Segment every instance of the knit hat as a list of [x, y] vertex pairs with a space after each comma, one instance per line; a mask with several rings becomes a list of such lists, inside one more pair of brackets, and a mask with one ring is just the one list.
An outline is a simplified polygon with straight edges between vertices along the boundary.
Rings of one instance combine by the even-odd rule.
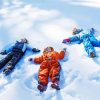
[[54, 51], [54, 48], [49, 46], [45, 48], [44, 49], [43, 53], [46, 53]]
[[82, 31], [84, 30], [82, 29], [73, 28], [73, 30], [72, 34], [75, 35], [81, 32]]
[[28, 40], [25, 38], [23, 38], [22, 37], [21, 42], [28, 43]]

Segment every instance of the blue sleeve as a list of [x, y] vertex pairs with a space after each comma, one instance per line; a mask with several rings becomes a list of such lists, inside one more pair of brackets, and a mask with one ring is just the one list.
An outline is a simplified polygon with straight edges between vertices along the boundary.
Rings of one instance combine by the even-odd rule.
[[8, 53], [12, 51], [13, 46], [10, 47], [6, 49], [6, 53]]
[[33, 51], [32, 50], [33, 48], [29, 45], [27, 45], [27, 50]]
[[70, 37], [70, 42], [73, 43], [81, 43], [80, 38], [79, 36], [72, 36], [74, 37]]
[[9, 43], [11, 44], [7, 44], [1, 51], [2, 52], [6, 51], [6, 53], [7, 53], [11, 52], [14, 45], [13, 43]]

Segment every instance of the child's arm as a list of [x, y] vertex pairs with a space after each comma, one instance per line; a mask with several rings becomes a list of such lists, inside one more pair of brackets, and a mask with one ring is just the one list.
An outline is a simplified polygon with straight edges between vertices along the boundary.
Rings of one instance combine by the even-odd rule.
[[6, 45], [1, 51], [0, 54], [5, 55], [12, 51], [13, 45], [14, 44], [8, 44], [10, 45]]
[[65, 56], [66, 52], [66, 48], [62, 48], [64, 49], [60, 51], [59, 54], [59, 59], [62, 60]]
[[75, 35], [75, 36], [68, 38], [63, 40], [62, 43], [73, 44], [71, 43], [76, 43], [80, 42], [80, 37]]
[[38, 56], [40, 57], [30, 58], [29, 57], [29, 61], [33, 62], [37, 64], [39, 64], [43, 62], [43, 56]]

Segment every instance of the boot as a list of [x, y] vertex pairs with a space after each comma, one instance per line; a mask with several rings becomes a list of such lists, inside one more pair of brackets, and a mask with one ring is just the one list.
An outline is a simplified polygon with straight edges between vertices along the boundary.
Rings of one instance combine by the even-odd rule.
[[5, 76], [9, 75], [12, 71], [13, 67], [11, 66], [8, 67], [3, 70], [3, 74], [7, 75]]
[[46, 91], [45, 90], [45, 86], [41, 84], [39, 84], [37, 88], [39, 88], [37, 89], [41, 91], [40, 92]]
[[54, 83], [50, 85], [52, 86], [51, 87], [57, 90], [60, 90], [60, 88], [58, 84]]
[[94, 52], [91, 52], [90, 55], [91, 58], [94, 58], [95, 56]]
[[4, 71], [3, 69], [3, 75], [4, 73], [6, 77], [8, 75], [12, 72], [11, 71], [10, 69], [5, 69]]

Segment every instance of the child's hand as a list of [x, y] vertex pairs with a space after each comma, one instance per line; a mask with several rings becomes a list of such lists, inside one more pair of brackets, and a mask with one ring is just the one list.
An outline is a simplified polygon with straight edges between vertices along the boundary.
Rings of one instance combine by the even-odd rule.
[[28, 61], [33, 61], [33, 58], [29, 58]]
[[64, 43], [70, 43], [70, 39], [68, 38], [69, 39], [65, 39], [61, 42]]
[[65, 38], [62, 42], [62, 43], [66, 43], [66, 39]]
[[2, 52], [0, 52], [1, 55], [6, 55], [6, 53], [7, 55], [6, 50]]
[[63, 51], [66, 52], [68, 50], [65, 48], [63, 48]]

